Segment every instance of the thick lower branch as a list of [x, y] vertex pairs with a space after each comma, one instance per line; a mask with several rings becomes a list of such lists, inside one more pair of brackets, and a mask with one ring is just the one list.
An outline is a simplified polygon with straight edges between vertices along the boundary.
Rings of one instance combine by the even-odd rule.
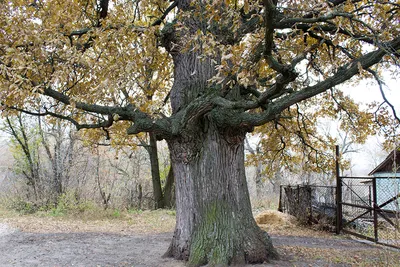
[[[317, 95], [338, 85], [343, 83], [359, 73], [359, 66], [363, 69], [367, 69], [374, 65], [379, 63], [383, 57], [389, 53], [395, 53], [400, 47], [400, 36], [382, 46], [383, 47], [390, 47], [390, 52], [383, 48], [378, 49], [365, 55], [353, 60], [339, 69], [334, 75], [312, 86], [309, 86], [281, 97], [278, 101], [272, 102], [267, 104], [266, 109], [262, 112], [258, 113], [238, 112], [234, 113], [227, 111], [214, 111], [219, 123], [224, 125], [224, 127], [237, 127], [241, 126], [252, 127], [262, 125], [276, 118], [284, 110], [292, 105]], [[228, 105], [232, 106], [236, 106], [240, 104], [233, 101]], [[266, 97], [264, 92], [260, 97], [262, 100]], [[250, 100], [246, 105], [251, 106], [253, 104]], [[258, 100], [258, 102], [261, 106], [262, 101]]]

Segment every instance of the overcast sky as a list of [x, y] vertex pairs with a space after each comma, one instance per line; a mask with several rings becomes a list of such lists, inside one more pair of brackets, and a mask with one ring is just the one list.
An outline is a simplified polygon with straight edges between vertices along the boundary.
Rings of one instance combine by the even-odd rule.
[[[382, 140], [377, 137], [370, 137], [366, 144], [362, 146], [359, 153], [353, 154], [352, 159], [353, 166], [352, 170], [352, 174], [355, 175], [365, 176], [383, 160], [386, 158], [387, 154], [379, 146]], [[372, 80], [360, 82], [357, 86], [342, 85], [343, 91], [348, 94], [357, 101], [364, 103], [368, 103], [373, 101], [382, 102], [383, 99], [376, 81]], [[384, 76], [385, 86], [383, 87], [385, 95], [390, 102], [396, 109], [397, 116], [400, 116], [400, 77], [391, 76], [388, 73], [385, 78]], [[397, 76], [400, 76], [398, 73]]]
[[[355, 99], [362, 102], [369, 102], [376, 101], [380, 102], [384, 100], [383, 99], [376, 81], [372, 80], [365, 80], [360, 82], [357, 86], [344, 84], [341, 87], [346, 94], [349, 94]], [[400, 80], [400, 74], [398, 74], [399, 77], [395, 77], [392, 75], [387, 74], [384, 78], [385, 85], [383, 86], [384, 92], [387, 98], [396, 109], [396, 113], [400, 113], [400, 85], [399, 87]]]

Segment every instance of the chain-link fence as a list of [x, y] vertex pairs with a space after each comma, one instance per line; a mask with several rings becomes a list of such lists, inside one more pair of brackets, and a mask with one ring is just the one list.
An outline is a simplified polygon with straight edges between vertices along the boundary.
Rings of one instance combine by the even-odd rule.
[[341, 211], [342, 223], [343, 221], [342, 229], [348, 231], [367, 237], [367, 239], [374, 240], [374, 235], [373, 196], [373, 178], [341, 177], [342, 189]]
[[400, 187], [400, 178], [376, 177], [372, 178], [340, 177], [342, 186], [342, 197], [340, 205], [341, 209], [341, 216], [343, 224], [341, 228], [343, 231], [354, 235], [391, 246], [400, 247], [399, 209], [400, 197], [399, 191]]
[[336, 187], [332, 186], [299, 185], [296, 186], [282, 185], [280, 189], [280, 194], [279, 209], [281, 212], [285, 212], [294, 216], [303, 224], [309, 224], [318, 223], [330, 230], [335, 226], [336, 210], [335, 196], [336, 192]]
[[283, 185], [280, 188], [279, 211], [288, 213], [296, 217], [302, 224], [320, 224], [320, 228], [332, 231], [336, 229], [363, 238], [376, 242], [395, 247], [400, 248], [400, 192], [400, 178], [370, 177], [340, 177], [341, 185], [341, 199], [339, 202], [339, 211], [337, 211], [337, 186], [295, 185], [297, 186]]

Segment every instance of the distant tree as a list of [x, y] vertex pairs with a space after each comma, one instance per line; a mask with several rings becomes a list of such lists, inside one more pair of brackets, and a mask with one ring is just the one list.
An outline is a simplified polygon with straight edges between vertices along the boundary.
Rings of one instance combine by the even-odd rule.
[[42, 198], [43, 186], [40, 175], [39, 151], [40, 137], [36, 128], [32, 127], [27, 121], [22, 118], [24, 117], [20, 114], [14, 117], [6, 117], [1, 130], [7, 133], [11, 136], [11, 140], [10, 147], [15, 161], [13, 169], [16, 174], [24, 177], [28, 190], [28, 198], [30, 198], [30, 192], [33, 192], [33, 200], [37, 201]]
[[10, 146], [15, 160], [14, 171], [17, 175], [21, 173], [26, 180], [26, 185], [34, 191], [34, 201], [50, 201], [57, 203], [59, 196], [63, 194], [67, 188], [73, 164], [73, 158], [76, 153], [74, 147], [76, 140], [70, 127], [62, 127], [64, 123], [60, 121], [49, 128], [49, 125], [43, 126], [43, 118], [39, 118], [35, 121], [23, 114], [19, 114], [14, 117], [6, 117], [3, 126], [1, 130], [9, 134], [11, 138]]
[[140, 144], [144, 147], [147, 152], [149, 156], [152, 182], [153, 192], [153, 196], [155, 204], [155, 209], [164, 208], [171, 208], [174, 204], [172, 191], [174, 183], [174, 178], [173, 174], [172, 167], [170, 167], [170, 171], [166, 177], [165, 183], [163, 188], [161, 179], [160, 170], [160, 166], [159, 162], [157, 141], [155, 133], [150, 132], [147, 137], [148, 141], [139, 138]]
[[[44, 122], [39, 118], [38, 123], [38, 132], [41, 138], [41, 148], [42, 146], [50, 166], [50, 172], [44, 173], [44, 175], [50, 182], [50, 191], [54, 202], [57, 203], [59, 197], [66, 192], [74, 163], [74, 159], [77, 155], [75, 148], [77, 141], [74, 130], [67, 126], [65, 122], [58, 121], [53, 125], [42, 126]], [[42, 163], [44, 165], [44, 159]]]
[[[131, 135], [147, 132], [155, 134], [156, 139], [165, 139], [169, 146], [176, 185], [176, 231], [166, 255], [186, 260], [193, 266], [238, 264], [263, 262], [276, 256], [271, 240], [256, 224], [252, 215], [244, 168], [244, 136], [255, 127], [265, 125], [285, 129], [287, 118], [302, 116], [304, 106], [325, 106], [327, 111], [335, 112], [332, 95], [336, 98], [342, 98], [340, 91], [331, 89], [342, 83], [372, 77], [381, 85], [380, 72], [386, 70], [398, 73], [400, 41], [398, 24], [399, 6], [393, 1], [347, 1], [343, 0], [313, 1], [233, 1], [221, 0], [199, 1], [184, 0], [166, 1], [56, 1], [49, 0], [27, 3], [19, 1], [1, 1], [0, 68], [0, 96], [6, 114], [18, 109], [37, 116], [47, 115], [70, 121], [79, 129], [102, 129], [111, 133], [124, 130]], [[352, 105], [350, 100], [343, 99], [343, 104]], [[164, 106], [170, 103], [171, 111]]]

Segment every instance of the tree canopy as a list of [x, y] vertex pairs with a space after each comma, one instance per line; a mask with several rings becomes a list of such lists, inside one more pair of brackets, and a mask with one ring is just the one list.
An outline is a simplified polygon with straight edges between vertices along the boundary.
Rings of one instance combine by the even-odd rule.
[[[161, 138], [177, 134], [194, 118], [208, 113], [226, 127], [254, 127], [282, 117], [282, 112], [299, 102], [326, 91], [354, 77], [358, 79], [373, 76], [377, 78], [383, 70], [391, 70], [398, 76], [398, 50], [400, 46], [398, 15], [399, 4], [394, 1], [263, 1], [202, 1], [192, 3], [188, 1], [93, 1], [2, 1], [1, 6], [1, 97], [3, 106], [51, 115], [71, 121], [79, 128], [100, 128], [127, 129], [131, 135], [147, 130], [157, 132]], [[209, 60], [217, 71], [209, 76], [206, 92], [193, 92], [197, 97], [187, 97], [190, 103], [176, 103], [171, 117], [165, 105], [166, 100], [175, 98], [169, 94], [173, 80], [173, 62], [170, 56], [175, 51], [194, 51], [201, 60]], [[192, 18], [200, 24], [194, 32], [181, 22]], [[177, 32], [186, 37], [178, 40]]]

